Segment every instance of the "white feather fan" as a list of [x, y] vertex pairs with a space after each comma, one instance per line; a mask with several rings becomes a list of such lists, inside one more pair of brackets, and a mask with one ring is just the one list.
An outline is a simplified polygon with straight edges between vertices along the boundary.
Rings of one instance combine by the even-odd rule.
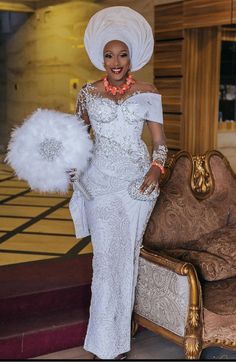
[[69, 177], [65, 170], [73, 168], [77, 169], [79, 174], [85, 169], [91, 156], [92, 146], [92, 142], [87, 131], [87, 127], [81, 119], [76, 116], [52, 110], [39, 109], [29, 116], [20, 127], [16, 127], [12, 132], [10, 141], [8, 147], [8, 152], [5, 160], [15, 171], [18, 177], [27, 181], [32, 189], [42, 192], [58, 192], [63, 193], [67, 191], [70, 183]]

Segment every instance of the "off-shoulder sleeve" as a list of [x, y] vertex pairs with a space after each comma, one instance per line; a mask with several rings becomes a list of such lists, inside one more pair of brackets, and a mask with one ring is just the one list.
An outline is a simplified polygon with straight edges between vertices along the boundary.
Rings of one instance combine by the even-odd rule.
[[147, 95], [147, 109], [146, 120], [156, 122], [163, 124], [163, 115], [162, 102], [162, 98], [160, 94], [152, 93], [148, 94]]
[[[144, 92], [146, 93], [139, 93], [132, 97], [132, 101], [136, 104], [136, 110], [137, 115], [148, 121], [156, 122], [159, 123], [163, 124], [163, 117], [162, 102], [162, 98], [160, 94], [156, 93], [148, 92]], [[131, 97], [130, 100], [131, 102]]]

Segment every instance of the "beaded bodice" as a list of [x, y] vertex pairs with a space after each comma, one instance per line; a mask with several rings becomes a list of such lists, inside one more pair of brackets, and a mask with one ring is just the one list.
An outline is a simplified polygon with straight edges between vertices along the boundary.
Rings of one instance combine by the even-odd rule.
[[78, 103], [77, 112], [80, 117], [85, 110], [88, 115], [94, 134], [94, 149], [92, 163], [98, 172], [100, 171], [110, 177], [128, 181], [132, 180], [144, 174], [150, 164], [149, 155], [146, 145], [141, 138], [144, 123], [145, 119], [162, 123], [162, 108], [160, 111], [161, 99], [160, 94], [136, 92], [124, 100], [115, 101], [92, 92], [93, 86], [88, 85], [80, 91], [78, 98]]

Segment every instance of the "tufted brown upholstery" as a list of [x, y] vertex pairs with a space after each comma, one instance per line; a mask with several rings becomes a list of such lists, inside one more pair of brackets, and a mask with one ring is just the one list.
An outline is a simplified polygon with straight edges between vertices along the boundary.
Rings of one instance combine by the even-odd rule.
[[167, 183], [163, 186], [160, 196], [149, 221], [144, 237], [143, 245], [148, 248], [154, 250], [182, 247], [185, 242], [197, 240], [205, 234], [225, 226], [230, 223], [236, 223], [236, 184], [230, 171], [227, 167], [222, 159], [217, 155], [213, 155], [210, 160], [210, 164], [212, 171], [215, 185], [215, 189], [210, 197], [203, 200], [199, 200], [193, 195], [189, 181], [191, 174], [191, 160], [184, 156], [178, 159], [170, 178]]
[[206, 234], [200, 237], [199, 240], [188, 241], [182, 244], [182, 248], [174, 249], [164, 249], [163, 251], [168, 255], [193, 264], [198, 272], [199, 277], [208, 281], [220, 280], [232, 277], [236, 277], [236, 224], [231, 224]]

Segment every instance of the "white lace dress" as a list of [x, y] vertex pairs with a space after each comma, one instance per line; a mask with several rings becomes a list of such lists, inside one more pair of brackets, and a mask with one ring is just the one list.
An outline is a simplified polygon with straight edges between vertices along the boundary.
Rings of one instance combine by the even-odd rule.
[[116, 102], [108, 98], [104, 98], [91, 92], [93, 85], [88, 85], [80, 91], [79, 98], [83, 99], [82, 108], [88, 113], [94, 135], [94, 147], [93, 156], [89, 167], [82, 177], [82, 181], [93, 198], [87, 201], [79, 192], [74, 192], [70, 204], [70, 210], [75, 226], [76, 236], [80, 238], [90, 234], [93, 248], [93, 276], [91, 288], [92, 292], [89, 321], [84, 344], [85, 349], [95, 354], [102, 359], [111, 359], [122, 353], [130, 350], [131, 336], [131, 317], [133, 308], [138, 266], [138, 258], [144, 231], [148, 220], [156, 200], [140, 200], [140, 193], [130, 184], [138, 179], [142, 179], [150, 165], [150, 160], [146, 145], [141, 139], [141, 135], [145, 119], [161, 123], [163, 122], [161, 100], [161, 95], [154, 93], [135, 93], [125, 100]]

